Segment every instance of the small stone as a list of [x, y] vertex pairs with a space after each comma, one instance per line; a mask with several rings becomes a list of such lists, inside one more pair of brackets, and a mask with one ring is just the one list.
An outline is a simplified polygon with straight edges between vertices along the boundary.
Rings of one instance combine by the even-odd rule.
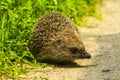
[[111, 70], [109, 69], [103, 69], [102, 72], [109, 72]]

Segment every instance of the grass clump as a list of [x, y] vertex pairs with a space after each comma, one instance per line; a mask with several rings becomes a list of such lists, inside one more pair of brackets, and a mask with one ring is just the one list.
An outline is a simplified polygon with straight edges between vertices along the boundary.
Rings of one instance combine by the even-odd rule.
[[[97, 8], [96, 4], [100, 3], [103, 1], [101, 0], [1, 0], [0, 3], [0, 76], [3, 76], [1, 77], [2, 79], [4, 75], [12, 78], [16, 78], [19, 74], [24, 72], [25, 70], [24, 66], [23, 68], [23, 63], [27, 63], [33, 65], [35, 65], [35, 61], [28, 48], [28, 43], [31, 37], [32, 31], [33, 33], [34, 25], [35, 23], [38, 18], [46, 13], [51, 11], [55, 11], [60, 12], [71, 18], [75, 23], [80, 24], [82, 17], [87, 16], [96, 16], [100, 15], [97, 12]], [[28, 56], [33, 59], [32, 63], [24, 59], [25, 56]]]

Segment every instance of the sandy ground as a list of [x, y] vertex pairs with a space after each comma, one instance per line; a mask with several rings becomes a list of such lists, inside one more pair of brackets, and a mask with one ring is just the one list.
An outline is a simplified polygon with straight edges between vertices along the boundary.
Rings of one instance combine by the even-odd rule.
[[[28, 73], [27, 76], [28, 79], [26, 80], [120, 80], [120, 0], [105, 0], [105, 1], [102, 8], [103, 18], [104, 20], [101, 22], [93, 18], [88, 18], [90, 24], [92, 24], [88, 27], [90, 28], [86, 27], [79, 28], [81, 33], [82, 33], [82, 38], [87, 50], [92, 56], [92, 58], [87, 60], [77, 60], [75, 61], [83, 67], [62, 67], [54, 67], [44, 68], [44, 70], [42, 72], [38, 70], [37, 72]], [[43, 77], [43, 79], [41, 78], [39, 77]], [[20, 80], [22, 80], [21, 78]]]

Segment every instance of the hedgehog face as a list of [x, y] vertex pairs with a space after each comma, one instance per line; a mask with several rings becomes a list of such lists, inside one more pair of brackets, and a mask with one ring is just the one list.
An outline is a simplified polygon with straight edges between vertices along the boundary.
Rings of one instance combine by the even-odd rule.
[[[79, 42], [81, 44], [77, 45], [75, 45], [78, 44], [76, 40], [76, 43], [76, 44], [71, 42], [68, 41], [66, 42], [59, 40], [58, 40], [55, 42], [56, 44], [57, 45], [53, 44], [55, 45], [55, 49], [58, 51], [60, 52], [58, 53], [62, 53], [63, 51], [64, 55], [64, 57], [66, 53], [67, 57], [69, 56], [71, 58], [76, 58], [83, 59], [87, 59], [91, 58], [91, 55], [88, 53], [86, 51], [82, 42], [81, 43]], [[76, 47], [73, 47], [74, 46]]]

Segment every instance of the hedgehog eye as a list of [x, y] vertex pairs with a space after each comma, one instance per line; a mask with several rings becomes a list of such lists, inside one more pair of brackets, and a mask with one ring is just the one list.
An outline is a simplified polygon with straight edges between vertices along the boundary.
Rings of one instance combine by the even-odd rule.
[[78, 48], [77, 48], [71, 47], [73, 48], [69, 48], [70, 51], [74, 54], [75, 54], [79, 52]]

